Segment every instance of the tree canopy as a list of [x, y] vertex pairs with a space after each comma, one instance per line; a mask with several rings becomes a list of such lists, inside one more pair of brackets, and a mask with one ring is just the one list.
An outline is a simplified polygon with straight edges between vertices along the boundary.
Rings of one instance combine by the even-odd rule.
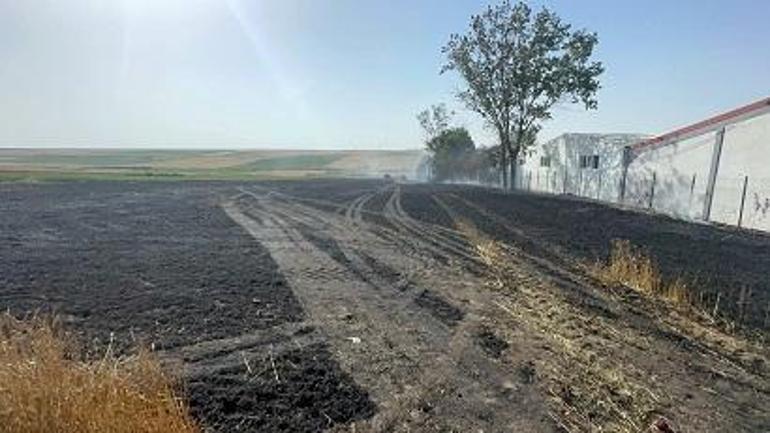
[[499, 157], [505, 186], [508, 178], [506, 170], [509, 163], [513, 168], [521, 153], [534, 143], [543, 121], [551, 118], [551, 108], [562, 102], [583, 103], [586, 109], [595, 109], [597, 105], [596, 93], [600, 87], [598, 79], [604, 69], [601, 63], [590, 60], [599, 37], [595, 34], [582, 29], [574, 31], [554, 13], [545, 8], [534, 14], [528, 5], [504, 0], [501, 4], [488, 7], [482, 14], [473, 16], [467, 34], [453, 34], [443, 50], [448, 59], [441, 72], [457, 71], [463, 79], [466, 85], [458, 94], [459, 99], [470, 109], [478, 113], [497, 133], [500, 142]]
[[474, 161], [475, 145], [467, 129], [460, 127], [450, 127], [452, 113], [448, 111], [444, 104], [434, 105], [418, 114], [417, 118], [426, 135], [426, 149], [430, 152], [434, 180], [440, 180], [457, 179], [467, 177]]
[[439, 180], [457, 179], [466, 177], [469, 174], [467, 168], [475, 150], [475, 145], [468, 131], [462, 127], [452, 127], [444, 130], [426, 144], [428, 149], [433, 154], [433, 171], [434, 179]]

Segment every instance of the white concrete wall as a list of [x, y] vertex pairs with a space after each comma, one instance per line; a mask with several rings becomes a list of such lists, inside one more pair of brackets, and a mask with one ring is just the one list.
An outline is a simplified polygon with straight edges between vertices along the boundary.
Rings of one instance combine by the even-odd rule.
[[[703, 133], [681, 140], [660, 144], [649, 150], [641, 150], [629, 166], [625, 204], [648, 208], [652, 197], [652, 210], [699, 221], [703, 216], [708, 180], [718, 129], [713, 128]], [[738, 225], [744, 179], [748, 176], [747, 191], [742, 226], [770, 231], [770, 111], [755, 117], [725, 125], [725, 134], [717, 174], [710, 216], [711, 221]], [[655, 177], [654, 194], [652, 187], [653, 173]]]
[[[747, 190], [741, 226], [770, 231], [770, 110], [748, 114], [753, 117], [713, 125], [705, 131], [636, 151], [628, 168], [624, 204], [656, 211], [687, 219], [703, 219], [708, 181], [717, 133], [723, 125], [725, 132], [709, 220], [734, 225], [738, 224], [744, 180], [748, 177]], [[560, 194], [565, 193], [611, 202], [619, 200], [624, 147], [642, 140], [644, 136], [627, 134], [565, 134], [533, 148], [517, 172], [515, 187], [519, 189]], [[600, 169], [580, 168], [580, 155], [600, 155]], [[540, 156], [551, 156], [551, 167], [540, 167]]]
[[770, 232], [770, 111], [760, 116], [727, 126], [725, 130], [725, 136], [715, 189], [711, 213], [712, 220], [729, 224], [737, 224], [738, 220], [744, 179], [748, 176], [747, 190], [743, 218], [743, 226]]
[[[629, 165], [626, 184], [625, 204], [645, 208], [652, 207], [654, 210], [689, 219], [698, 218], [702, 215], [707, 182], [715, 140], [715, 131], [707, 134], [676, 142], [660, 145], [650, 150], [642, 151]], [[653, 175], [656, 180], [653, 191]]]

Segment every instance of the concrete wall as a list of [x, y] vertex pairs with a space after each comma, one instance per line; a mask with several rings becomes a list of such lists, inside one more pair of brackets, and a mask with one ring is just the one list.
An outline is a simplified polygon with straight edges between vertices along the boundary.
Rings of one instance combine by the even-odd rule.
[[[718, 132], [724, 128], [724, 135], [714, 188], [709, 220], [737, 226], [740, 218], [742, 226], [770, 232], [770, 104], [739, 115], [696, 124], [695, 128], [683, 129], [686, 133], [666, 135], [650, 146], [634, 147], [628, 167], [623, 204], [652, 210], [691, 220], [702, 220], [707, 199], [708, 183]], [[515, 187], [519, 189], [560, 194], [570, 194], [617, 203], [620, 199], [624, 147], [640, 142], [645, 137], [632, 134], [564, 134], [533, 149], [519, 167]], [[580, 155], [600, 155], [599, 168], [580, 168]], [[550, 156], [551, 167], [541, 166], [541, 156]], [[742, 218], [740, 212], [745, 181], [746, 191]]]
[[712, 220], [729, 224], [737, 224], [739, 213], [744, 180], [748, 176], [747, 188], [742, 225], [770, 232], [770, 111], [760, 116], [726, 126], [724, 142], [718, 172], [711, 213]]
[[698, 218], [702, 215], [707, 182], [715, 140], [715, 132], [690, 138], [682, 141], [664, 144], [638, 154], [629, 165], [626, 184], [625, 204], [643, 208], [647, 208], [685, 218]]
[[[656, 211], [694, 220], [702, 220], [704, 216], [704, 207], [707, 195], [708, 179], [718, 133], [724, 126], [724, 135], [714, 188], [709, 220], [734, 225], [739, 223], [744, 182], [748, 179], [746, 196], [741, 225], [770, 232], [770, 111], [749, 118], [716, 126], [682, 139], [659, 144], [648, 150], [641, 150], [629, 166], [625, 204], [642, 207], [650, 207]], [[653, 189], [653, 175], [656, 182]]]

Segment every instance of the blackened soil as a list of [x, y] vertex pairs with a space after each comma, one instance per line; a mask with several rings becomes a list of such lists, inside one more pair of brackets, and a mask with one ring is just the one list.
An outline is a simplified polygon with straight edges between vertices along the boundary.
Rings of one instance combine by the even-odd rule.
[[260, 182], [261, 186], [275, 189], [290, 196], [315, 200], [325, 200], [333, 203], [344, 204], [367, 192], [371, 192], [385, 184], [384, 180], [374, 179], [319, 179], [317, 180], [303, 182], [291, 181], [267, 182]]
[[[252, 375], [247, 375], [226, 358], [230, 349], [223, 343], [259, 331], [268, 335], [267, 341], [281, 343], [280, 333], [272, 330], [304, 319], [303, 310], [268, 252], [225, 214], [220, 205], [223, 198], [237, 195], [237, 185], [228, 183], [75, 182], [55, 184], [0, 184], [0, 308], [21, 316], [32, 311], [54, 312], [62, 316], [94, 351], [102, 351], [111, 337], [119, 351], [139, 342], [153, 346], [172, 358], [178, 358], [198, 374], [190, 385], [192, 409], [211, 431], [311, 431], [371, 415], [373, 407], [367, 396], [340, 370], [324, 345], [316, 345], [251, 360]], [[211, 350], [189, 358], [181, 354], [197, 343], [205, 343]], [[239, 350], [268, 353], [267, 347], [243, 347]], [[281, 381], [269, 380], [274, 364]]]
[[358, 252], [362, 259], [371, 270], [388, 284], [398, 287], [401, 290], [408, 288], [410, 283], [406, 280], [405, 276], [400, 272], [380, 261], [362, 251]]
[[238, 336], [246, 329], [261, 329], [302, 318], [301, 308], [267, 251], [256, 243], [216, 205], [216, 189], [203, 185], [144, 183], [69, 183], [38, 186], [2, 186], [0, 224], [0, 308], [16, 312], [36, 310], [54, 311], [76, 324], [88, 341], [97, 340], [97, 346], [109, 339], [111, 333], [118, 344], [129, 343], [134, 336], [161, 350], [202, 341]]
[[343, 213], [345, 209], [353, 200], [366, 193], [373, 192], [387, 183], [380, 179], [317, 179], [312, 181], [282, 181], [260, 182], [261, 187], [275, 190], [288, 197], [301, 200], [304, 205], [335, 213]]
[[189, 382], [188, 391], [196, 415], [218, 431], [227, 432], [312, 432], [321, 431], [338, 423], [363, 419], [373, 415], [375, 408], [364, 392], [353, 384], [352, 380], [341, 371], [324, 345], [316, 344], [275, 355], [266, 352], [261, 359], [252, 360], [254, 364], [263, 368], [249, 372], [245, 365], [218, 370], [215, 374], [193, 379]]
[[486, 353], [495, 358], [499, 358], [502, 354], [509, 346], [509, 344], [487, 328], [481, 328], [476, 336], [476, 340], [480, 346]]
[[356, 271], [350, 260], [345, 254], [336, 240], [318, 235], [310, 228], [297, 223], [300, 228], [300, 232], [304, 238], [321, 250], [326, 252], [331, 258], [340, 264], [348, 268], [352, 271]]
[[447, 325], [453, 326], [458, 322], [463, 319], [464, 315], [463, 311], [451, 304], [439, 295], [429, 290], [425, 289], [415, 299], [415, 303], [426, 310], [435, 317]]
[[400, 272], [379, 261], [362, 251], [356, 251], [355, 253], [363, 262], [366, 266], [365, 267], [357, 266], [351, 259], [347, 257], [337, 241], [331, 238], [320, 236], [314, 231], [310, 227], [304, 226], [300, 223], [296, 223], [302, 236], [309, 242], [321, 250], [325, 252], [335, 261], [346, 268], [361, 280], [377, 286], [374, 277], [381, 280], [387, 284], [395, 286], [402, 290], [408, 288], [409, 282], [404, 279]]
[[364, 206], [365, 213], [363, 215], [364, 220], [385, 227], [392, 229], [394, 228], [384, 215], [383, 211], [388, 200], [393, 191], [389, 190], [384, 190], [376, 193]]
[[407, 213], [414, 218], [422, 221], [426, 221], [449, 228], [454, 228], [454, 221], [440, 205], [435, 200], [431, 194], [425, 194], [422, 190], [414, 191], [407, 188], [402, 192], [401, 201], [405, 210], [408, 209]]
[[[703, 295], [702, 304], [713, 306], [719, 293], [720, 299], [719, 311], [727, 317], [751, 328], [767, 330], [770, 325], [770, 282], [766, 272], [770, 267], [770, 235], [744, 230], [691, 223], [659, 215], [648, 214], [566, 197], [535, 195], [520, 193], [506, 193], [492, 189], [454, 185], [415, 185], [408, 188], [409, 193], [417, 196], [435, 194], [450, 201], [452, 195], [468, 201], [505, 221], [526, 235], [526, 239], [490, 218], [482, 218], [477, 212], [473, 222], [496, 238], [522, 246], [539, 255], [550, 255], [550, 251], [556, 251], [585, 262], [607, 259], [612, 239], [625, 239], [647, 251], [657, 262], [665, 278], [674, 278], [680, 276], [692, 281]], [[432, 212], [420, 212], [422, 199], [410, 199], [403, 204], [409, 215], [418, 215], [435, 224], [447, 224], [443, 217], [434, 217]], [[450, 203], [455, 210], [463, 212], [461, 201], [455, 200]]]

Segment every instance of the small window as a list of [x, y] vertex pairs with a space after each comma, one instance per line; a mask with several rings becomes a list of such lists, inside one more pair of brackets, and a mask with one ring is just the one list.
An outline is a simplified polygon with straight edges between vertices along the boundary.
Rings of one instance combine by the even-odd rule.
[[599, 169], [599, 155], [580, 155], [579, 166], [582, 169], [588, 168]]
[[551, 165], [551, 158], [548, 156], [542, 156], [540, 159], [540, 166], [543, 167], [550, 167]]

